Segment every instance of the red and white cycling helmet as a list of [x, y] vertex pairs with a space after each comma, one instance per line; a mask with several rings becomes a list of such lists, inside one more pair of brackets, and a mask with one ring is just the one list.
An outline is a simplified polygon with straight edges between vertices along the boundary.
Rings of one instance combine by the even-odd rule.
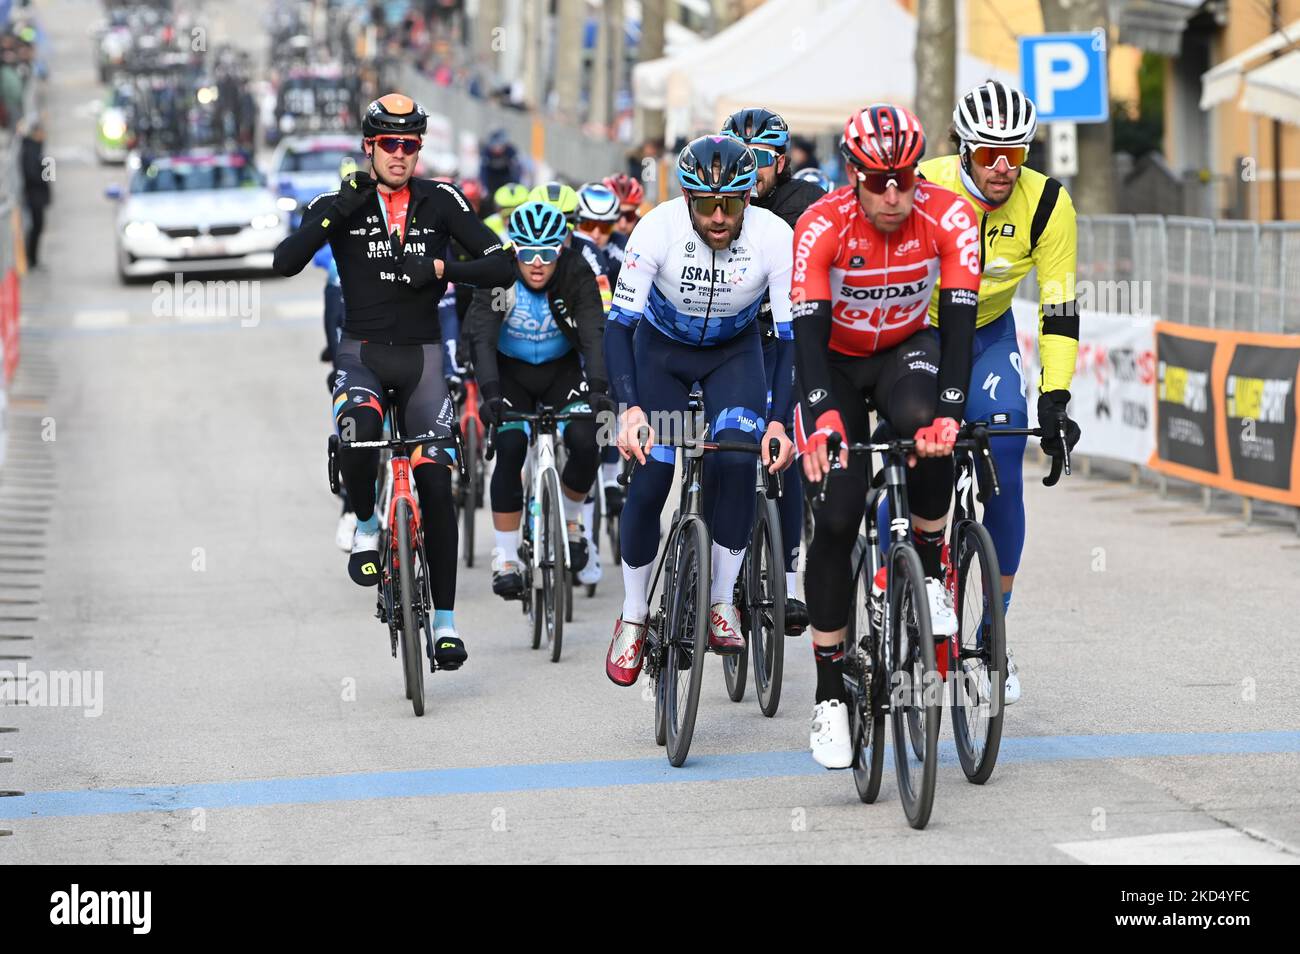
[[866, 171], [889, 171], [913, 167], [921, 159], [925, 149], [925, 135], [919, 120], [913, 113], [902, 107], [877, 102], [850, 116], [846, 124], [840, 146], [841, 153], [848, 162]]

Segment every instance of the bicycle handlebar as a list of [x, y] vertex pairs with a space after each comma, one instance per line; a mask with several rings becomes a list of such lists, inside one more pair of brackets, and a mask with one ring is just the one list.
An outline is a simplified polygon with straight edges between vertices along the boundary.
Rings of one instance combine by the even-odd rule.
[[[709, 452], [731, 452], [761, 455], [761, 444], [755, 443], [688, 439], [680, 443], [656, 445], [676, 449], [697, 450]], [[766, 494], [771, 500], [781, 495], [781, 484], [779, 472], [765, 474]], [[630, 481], [632, 471], [637, 463], [635, 456], [628, 455], [617, 478], [618, 485], [626, 487]], [[773, 437], [769, 442], [769, 458], [774, 459], [780, 455], [780, 441]], [[644, 443], [642, 449], [644, 453]]]

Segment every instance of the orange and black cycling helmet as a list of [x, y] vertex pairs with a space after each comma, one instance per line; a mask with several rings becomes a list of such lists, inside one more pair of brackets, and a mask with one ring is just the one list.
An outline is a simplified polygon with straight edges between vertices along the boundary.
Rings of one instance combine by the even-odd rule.
[[372, 102], [366, 109], [362, 122], [362, 135], [367, 138], [383, 135], [423, 135], [427, 128], [428, 117], [424, 109], [410, 98], [400, 93], [388, 93]]
[[840, 145], [841, 154], [848, 162], [866, 171], [888, 171], [912, 167], [921, 159], [925, 149], [925, 136], [919, 119], [907, 109], [889, 104], [877, 103], [866, 107], [848, 118]]

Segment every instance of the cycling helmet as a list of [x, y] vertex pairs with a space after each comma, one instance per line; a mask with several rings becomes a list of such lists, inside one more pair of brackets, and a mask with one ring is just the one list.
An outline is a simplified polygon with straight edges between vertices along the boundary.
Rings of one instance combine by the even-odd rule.
[[571, 187], [555, 181], [536, 186], [529, 194], [528, 199], [534, 202], [548, 203], [560, 210], [563, 215], [570, 219], [577, 214], [578, 202], [578, 195]]
[[614, 222], [619, 218], [620, 210], [619, 198], [608, 187], [601, 183], [587, 183], [578, 190], [578, 219], [583, 220], [590, 220], [602, 222]]
[[759, 107], [739, 110], [727, 118], [722, 127], [722, 133], [749, 145], [761, 145], [770, 147], [783, 154], [790, 140], [789, 127], [780, 115], [764, 108]]
[[752, 189], [757, 179], [757, 161], [753, 153], [746, 145], [730, 137], [719, 135], [711, 135], [692, 140], [681, 152], [677, 161], [677, 174], [682, 190], [710, 193], [746, 193]]
[[820, 169], [816, 167], [808, 167], [793, 174], [793, 179], [807, 181], [815, 184], [821, 188], [823, 192], [830, 192], [834, 187], [833, 183], [829, 176]]
[[547, 202], [530, 200], [521, 205], [511, 214], [508, 224], [508, 234], [512, 243], [520, 247], [559, 246], [563, 244], [569, 233], [567, 220], [559, 208]]
[[471, 178], [462, 180], [458, 185], [462, 193], [477, 213], [479, 209], [484, 195], [483, 188], [479, 181]]
[[925, 149], [925, 134], [917, 117], [906, 108], [877, 102], [850, 116], [846, 124], [839, 149], [846, 161], [866, 171], [887, 171], [914, 166], [921, 159]]
[[362, 132], [364, 137], [372, 137], [381, 135], [404, 134], [422, 135], [426, 131], [428, 118], [424, 109], [407, 96], [397, 93], [389, 93], [371, 102], [367, 108], [362, 121]]
[[493, 193], [493, 200], [496, 207], [502, 210], [511, 210], [521, 205], [529, 200], [529, 191], [527, 187], [521, 184], [511, 182], [500, 187]]
[[991, 80], [972, 89], [959, 99], [953, 113], [954, 128], [959, 138], [966, 143], [978, 142], [994, 145], [1028, 145], [1033, 141], [1037, 126], [1035, 105], [1021, 91], [997, 80]]
[[620, 173], [604, 178], [603, 183], [617, 196], [621, 208], [634, 207], [639, 207], [645, 199], [644, 189], [640, 180], [625, 173]]

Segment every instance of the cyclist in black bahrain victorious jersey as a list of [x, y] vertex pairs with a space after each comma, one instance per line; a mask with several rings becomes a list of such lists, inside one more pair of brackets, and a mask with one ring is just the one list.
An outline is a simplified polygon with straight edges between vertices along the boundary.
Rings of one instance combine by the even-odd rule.
[[[462, 193], [453, 184], [414, 179], [413, 173], [427, 123], [426, 111], [407, 97], [392, 92], [371, 103], [362, 121], [362, 144], [369, 167], [346, 178], [337, 191], [319, 195], [307, 206], [300, 227], [277, 247], [273, 266], [281, 275], [297, 275], [326, 241], [331, 245], [341, 280], [346, 309], [334, 388], [335, 422], [344, 441], [373, 441], [382, 438], [385, 391], [395, 389], [408, 436], [429, 438], [411, 453], [412, 471], [420, 502], [435, 611], [434, 653], [439, 668], [456, 668], [468, 657], [453, 620], [459, 533], [452, 500], [450, 467], [454, 464], [454, 410], [445, 379], [437, 307], [449, 281], [480, 287], [502, 286], [513, 279], [513, 265], [498, 236], [479, 219]], [[375, 512], [377, 451], [341, 448], [339, 459], [341, 475], [358, 518], [348, 572], [361, 585], [379, 584], [378, 518]], [[453, 237], [473, 258], [458, 262], [447, 255]]]

